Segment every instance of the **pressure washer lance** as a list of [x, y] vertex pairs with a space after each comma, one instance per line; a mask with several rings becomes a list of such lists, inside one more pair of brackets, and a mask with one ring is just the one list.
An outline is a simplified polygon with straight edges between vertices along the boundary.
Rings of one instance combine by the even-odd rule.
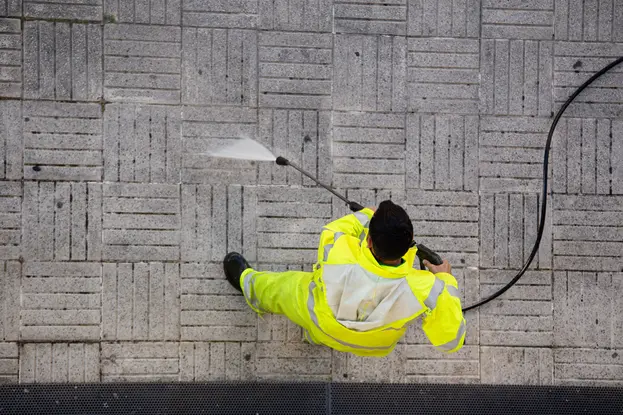
[[[304, 175], [312, 180], [318, 185], [324, 188], [346, 203], [352, 212], [356, 212], [365, 208], [358, 203], [353, 201], [350, 201], [345, 197], [337, 192], [332, 188], [330, 186], [326, 185], [294, 163], [279, 155], [276, 159], [276, 164], [283, 166], [290, 166], [297, 170]], [[418, 244], [413, 240], [411, 247], [416, 246], [417, 250], [416, 254], [418, 257], [420, 264], [420, 269], [425, 269], [423, 261], [426, 260], [434, 265], [440, 265], [443, 261], [439, 255], [424, 245], [422, 244]]]

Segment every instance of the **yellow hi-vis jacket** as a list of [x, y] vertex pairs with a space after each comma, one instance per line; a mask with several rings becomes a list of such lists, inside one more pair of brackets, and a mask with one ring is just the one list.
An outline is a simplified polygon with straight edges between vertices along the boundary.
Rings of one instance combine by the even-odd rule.
[[374, 212], [367, 208], [329, 223], [321, 233], [318, 257], [309, 285], [306, 308], [312, 323], [305, 327], [308, 341], [326, 345], [340, 351], [369, 356], [384, 356], [390, 353], [404, 334], [408, 325], [421, 316], [423, 331], [434, 346], [444, 352], [455, 352], [462, 347], [465, 338], [466, 324], [463, 316], [457, 281], [451, 274], [430, 272], [413, 268], [417, 248], [413, 247], [404, 255], [402, 264], [397, 266], [380, 265], [367, 246], [368, 224]]

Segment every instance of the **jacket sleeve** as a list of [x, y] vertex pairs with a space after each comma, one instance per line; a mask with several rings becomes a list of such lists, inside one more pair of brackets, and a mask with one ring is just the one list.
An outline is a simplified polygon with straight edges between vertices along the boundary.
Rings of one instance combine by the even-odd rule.
[[327, 224], [325, 228], [333, 232], [340, 232], [344, 234], [353, 236], [360, 237], [363, 232], [367, 233], [369, 222], [374, 213], [370, 208], [365, 208], [357, 212], [345, 216]]
[[349, 235], [354, 236], [362, 240], [367, 236], [369, 222], [374, 213], [371, 209], [365, 208], [362, 210], [345, 216], [327, 224], [323, 229], [320, 236], [320, 241], [317, 256], [317, 262], [327, 261], [328, 254], [336, 240], [342, 235]]
[[436, 273], [436, 283], [431, 290], [431, 295], [437, 295], [433, 291], [443, 283], [443, 290], [436, 289], [439, 293], [432, 307], [429, 306], [430, 310], [423, 319], [423, 330], [431, 343], [438, 349], [447, 353], [452, 353], [461, 349], [465, 341], [466, 323], [463, 315], [457, 281], [451, 274], [445, 273]]
[[344, 234], [359, 237], [363, 231], [367, 234], [367, 233], [370, 220], [375, 213], [371, 209], [365, 208], [358, 212], [352, 213], [335, 220], [325, 225], [325, 228], [334, 232], [341, 232]]

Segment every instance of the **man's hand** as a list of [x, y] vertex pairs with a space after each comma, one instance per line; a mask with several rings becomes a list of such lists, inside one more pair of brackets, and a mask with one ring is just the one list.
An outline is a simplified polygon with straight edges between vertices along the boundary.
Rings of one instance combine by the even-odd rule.
[[441, 265], [434, 265], [429, 262], [430, 261], [424, 260], [423, 262], [426, 267], [430, 271], [435, 274], [440, 273], [446, 273], [451, 274], [451, 267], [448, 261], [444, 259]]

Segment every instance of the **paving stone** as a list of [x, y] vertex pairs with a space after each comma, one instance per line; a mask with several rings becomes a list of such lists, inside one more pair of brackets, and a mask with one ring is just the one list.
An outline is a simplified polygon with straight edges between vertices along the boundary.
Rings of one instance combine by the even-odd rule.
[[300, 265], [316, 263], [317, 256], [318, 238], [323, 226], [332, 220], [330, 194], [323, 189], [316, 188], [306, 189], [289, 188], [286, 192], [278, 188], [270, 188], [258, 187], [257, 192], [257, 217], [256, 221], [257, 243], [257, 258], [258, 262]]
[[406, 359], [405, 370], [405, 378], [407, 383], [480, 383], [480, 365], [479, 350], [478, 346], [472, 346], [466, 345], [460, 351], [450, 354], [445, 354], [435, 349], [429, 345], [404, 345], [404, 353]]
[[[480, 223], [480, 266], [488, 268], [507, 268], [519, 270], [531, 254], [537, 234], [541, 208], [540, 195], [535, 194], [498, 193], [494, 194], [483, 194], [480, 199], [481, 218]], [[532, 263], [531, 268], [546, 269], [552, 269], [552, 223], [551, 200], [549, 200], [543, 233], [538, 252]]]
[[0, 342], [0, 384], [9, 383], [17, 383], [19, 374], [19, 362], [18, 343], [10, 343]]
[[553, 172], [552, 191], [557, 193], [606, 195], [611, 194], [623, 194], [623, 169], [620, 162], [623, 158], [623, 147], [618, 139], [623, 131], [623, 123], [619, 120], [584, 118], [562, 119], [556, 130], [553, 148]]
[[324, 32], [331, 32], [333, 24], [333, 15], [332, 0], [283, 0], [279, 1], [269, 0], [259, 0], [259, 8], [260, 28], [266, 30], [272, 30]]
[[182, 183], [215, 184], [255, 184], [257, 180], [256, 162], [245, 160], [217, 158], [208, 154], [230, 144], [231, 140], [247, 137], [255, 140], [257, 133], [257, 113], [255, 109], [222, 106], [208, 107], [189, 107], [183, 107], [182, 118]]
[[401, 383], [405, 382], [406, 357], [404, 351], [406, 346], [399, 344], [389, 356], [381, 358], [372, 359], [336, 351], [332, 351], [332, 382], [380, 382]]
[[[526, 275], [513, 287], [501, 296], [480, 308], [480, 344], [495, 346], [553, 346], [553, 312], [551, 271], [527, 271]], [[482, 298], [486, 298], [498, 290], [515, 276], [516, 271], [504, 270], [484, 270], [480, 269], [480, 294]]]
[[482, 22], [481, 37], [486, 38], [494, 38], [542, 40], [551, 40], [554, 35], [554, 0], [510, 0], [502, 2], [494, 0], [484, 0], [482, 4]]
[[129, 184], [104, 184], [103, 195], [102, 256], [104, 260], [113, 260], [139, 262], [144, 261], [180, 260], [180, 211], [179, 186], [171, 184]]
[[477, 162], [479, 149], [478, 136], [478, 118], [474, 116], [442, 115], [431, 115], [407, 114], [406, 183], [407, 188], [474, 191], [478, 188], [479, 167]]
[[21, 251], [21, 240], [22, 236], [21, 225], [22, 197], [22, 184], [19, 182], [0, 182], [0, 205], [2, 212], [0, 215], [0, 259], [19, 259]]
[[511, 114], [549, 117], [553, 115], [552, 103], [553, 99], [552, 83], [553, 69], [553, 46], [551, 41], [486, 39], [481, 42], [481, 54], [482, 58], [481, 67], [481, 111], [486, 114], [506, 115]]
[[212, 259], [211, 255], [212, 241], [212, 206], [215, 201], [218, 205], [218, 200], [213, 200], [213, 191], [212, 186], [196, 185], [182, 185], [182, 217], [181, 252], [183, 260], [191, 260]]
[[[0, 341], [15, 341], [19, 339], [19, 332], [20, 318], [19, 314], [20, 300], [21, 275], [22, 269], [21, 264], [17, 261], [4, 261], [0, 263]], [[0, 351], [0, 358], [2, 354]]]
[[222, 271], [222, 261], [217, 263], [193, 263], [181, 265], [181, 338], [185, 341], [239, 341], [248, 342], [257, 340], [257, 316], [246, 304], [243, 296], [226, 281]]
[[68, 261], [77, 261], [99, 259], [101, 254], [99, 247], [90, 243], [101, 239], [101, 224], [94, 219], [101, 218], [101, 197], [95, 197], [101, 188], [96, 184], [57, 182], [25, 182], [24, 187], [23, 246], [23, 254], [26, 259], [44, 261], [53, 260]]
[[93, 103], [83, 103], [28, 101], [23, 101], [24, 178], [38, 180], [84, 180], [97, 181], [102, 179], [102, 133], [101, 110], [100, 105]]
[[[258, 341], [288, 342], [289, 343], [300, 343], [304, 341], [304, 336], [302, 328], [289, 320], [285, 316], [279, 315], [267, 314], [258, 319]], [[269, 264], [261, 263], [256, 268], [263, 271], [279, 272], [292, 271], [301, 271], [303, 266], [299, 265]]]
[[102, 61], [102, 30], [100, 25], [94, 24], [84, 24], [38, 21], [24, 21], [24, 98], [33, 99], [65, 100], [80, 101], [99, 101], [102, 97], [103, 80]]
[[19, 362], [21, 383], [91, 383], [100, 381], [100, 369], [99, 365], [100, 355], [99, 345], [94, 343], [26, 343], [21, 345]]
[[563, 385], [569, 385], [617, 387], [623, 384], [623, 376], [621, 376], [623, 349], [588, 349], [558, 348], [553, 350], [554, 360], [554, 369], [555, 383]]
[[179, 340], [180, 279], [179, 265], [171, 263], [151, 262], [152, 263], [121, 263], [117, 264], [103, 263], [102, 326], [102, 335], [104, 340]]
[[623, 229], [623, 198], [619, 196], [606, 197], [602, 196], [570, 196], [557, 195], [554, 199], [554, 269], [561, 270], [610, 271], [617, 272], [623, 270], [623, 261], [620, 255], [623, 244], [621, 236]]
[[412, 220], [417, 242], [422, 243], [434, 250], [444, 257], [454, 266], [478, 266], [478, 229], [479, 215], [477, 194], [469, 192], [458, 192], [407, 190], [407, 201], [406, 210]]
[[101, 309], [102, 275], [101, 264], [82, 262], [27, 262], [24, 266], [21, 288], [22, 293], [21, 302], [20, 327], [21, 339], [25, 341], [99, 341], [101, 329]]
[[[22, 64], [21, 60], [22, 48], [21, 23], [19, 19], [0, 18], [0, 97], [20, 98], [22, 94]], [[11, 9], [7, 10], [7, 7], [15, 7], [11, 4], [9, 4], [5, 1], [0, 3], [0, 16], [8, 16]], [[4, 13], [1, 12], [4, 6]], [[21, 12], [21, 4], [19, 9]]]
[[522, 117], [493, 117], [483, 116], [480, 121], [480, 132], [479, 143], [480, 147], [479, 162], [480, 190], [490, 192], [540, 192], [542, 187], [542, 164], [543, 152], [551, 120], [544, 118]]
[[175, 25], [179, 25], [181, 20], [181, 6], [182, 0], [104, 0], [104, 22], [112, 22], [146, 24]]
[[301, 381], [330, 381], [332, 377], [331, 349], [324, 347], [302, 343], [262, 342], [256, 344], [255, 364], [256, 370], [256, 379], [262, 381], [280, 380]]
[[189, 104], [236, 105], [257, 106], [257, 35], [255, 31], [248, 30], [222, 29], [184, 28], [182, 35], [182, 102]]
[[0, 112], [4, 115], [0, 120], [0, 179], [14, 180], [23, 178], [23, 148], [22, 125], [21, 106], [18, 101], [7, 101], [0, 101]]
[[335, 71], [333, 108], [337, 110], [400, 112], [404, 112], [406, 108], [406, 38], [397, 36], [335, 35]]
[[407, 45], [408, 49], [407, 62], [407, 91], [409, 95], [408, 111], [413, 112], [423, 112], [465, 114], [478, 114], [479, 86], [479, 49], [478, 40], [472, 39], [441, 39], [409, 38]]
[[331, 108], [332, 87], [331, 78], [332, 50], [333, 43], [330, 34], [304, 33], [293, 34], [285, 32], [261, 32], [259, 36], [259, 49], [258, 53], [259, 63], [259, 106], [266, 108], [293, 108], [322, 110]]
[[[326, 169], [329, 165], [330, 158], [329, 129], [330, 115], [326, 112], [291, 110], [260, 110], [260, 136], [263, 143], [276, 154], [283, 156], [310, 172], [321, 180], [328, 181], [330, 172]], [[270, 163], [259, 163], [259, 182], [265, 184], [314, 185], [314, 182], [304, 177], [294, 169], [290, 169]]]
[[[596, 72], [619, 57], [623, 54], [623, 44], [610, 42], [597, 44], [592, 42], [569, 42], [562, 41], [554, 43], [554, 102], [558, 108], [576, 89]], [[622, 102], [623, 90], [620, 86], [621, 73], [623, 70], [620, 66], [610, 71], [581, 93], [564, 114], [567, 117], [589, 117], [593, 118], [620, 117], [623, 113], [623, 106]]]
[[559, 40], [604, 42], [617, 41], [623, 40], [623, 31], [620, 25], [616, 25], [616, 18], [623, 13], [623, 5], [617, 2], [613, 2], [602, 0], [594, 0], [579, 2], [564, 0], [556, 0], [554, 7], [555, 14], [554, 19], [555, 39]]
[[202, 1], [200, 0], [183, 0], [182, 7], [182, 26], [187, 27], [236, 28], [254, 29], [258, 27], [258, 19], [259, 7], [258, 0], [239, 0], [235, 1], [219, 0]]
[[105, 70], [104, 85], [104, 97], [110, 101], [128, 101], [148, 103], [175, 104], [180, 104], [181, 76], [181, 67], [180, 63], [182, 43], [181, 28], [153, 25], [107, 24], [104, 31], [104, 66]]
[[554, 339], [556, 347], [620, 348], [623, 343], [620, 338], [623, 333], [623, 321], [621, 314], [623, 303], [619, 294], [623, 288], [623, 273], [555, 271], [554, 276], [554, 285], [553, 289], [554, 303]]
[[104, 180], [114, 182], [180, 183], [181, 150], [181, 110], [175, 107], [132, 104], [112, 104], [107, 106], [104, 115]]
[[474, 0], [407, 0], [408, 4], [408, 35], [418, 37], [435, 37], [474, 38], [479, 37], [480, 31], [480, 22], [481, 6], [480, 1]]
[[[254, 216], [249, 213], [255, 212], [254, 189], [235, 185], [229, 186], [217, 185], [213, 186], [197, 185], [182, 185], [182, 233], [181, 237], [182, 261], [222, 261], [227, 252], [234, 251], [243, 252], [248, 260], [254, 261], [255, 257], [252, 251], [255, 247], [254, 222]], [[248, 209], [244, 218], [243, 212]], [[243, 247], [243, 240], [247, 241]]]
[[5, 16], [13, 16], [20, 17], [22, 13], [22, 0], [0, 0], [0, 15]]
[[130, 343], [126, 342], [112, 343], [102, 342], [101, 347], [101, 382], [165, 382], [178, 381], [180, 377], [180, 344], [176, 342], [142, 342]]
[[405, 35], [406, 31], [407, 7], [406, 0], [396, 0], [381, 2], [374, 0], [361, 0], [354, 2], [351, 0], [334, 0], [334, 7], [333, 11], [335, 31], [338, 33], [361, 33], [376, 34]]
[[481, 371], [481, 382], [490, 384], [553, 385], [554, 372], [553, 355], [552, 350], [544, 348], [497, 347], [483, 346], [480, 351]]
[[77, 20], [82, 21], [86, 20], [93, 21], [102, 21], [102, 0], [56, 0], [53, 2], [37, 0], [23, 0], [23, 13], [25, 17], [40, 19], [50, 19]]
[[387, 113], [370, 115], [364, 114], [334, 113], [333, 148], [333, 186], [349, 188], [383, 188], [400, 189], [405, 187], [404, 174], [405, 136], [404, 115]]
[[180, 346], [180, 380], [187, 382], [222, 381], [237, 381], [252, 380], [254, 376], [254, 367], [256, 351], [256, 347], [254, 343], [224, 342], [198, 342], [194, 343], [188, 342], [182, 342]]
[[[276, 155], [284, 157], [311, 173], [321, 181], [328, 184], [331, 180], [331, 115], [328, 111], [261, 109], [259, 113], [259, 141]], [[260, 162], [258, 166], [258, 183], [262, 184], [306, 186], [313, 186], [316, 184], [292, 168], [285, 168], [269, 162]]]

